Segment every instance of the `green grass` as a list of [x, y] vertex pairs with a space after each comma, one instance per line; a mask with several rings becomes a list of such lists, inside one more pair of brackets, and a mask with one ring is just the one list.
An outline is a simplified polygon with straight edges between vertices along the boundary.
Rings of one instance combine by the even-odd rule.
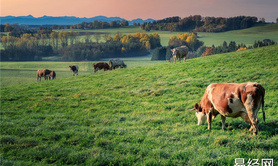
[[197, 35], [201, 37], [198, 39], [204, 42], [206, 46], [212, 46], [213, 44], [216, 46], [222, 45], [224, 40], [225, 41], [229, 43], [230, 41], [234, 41], [238, 44], [245, 43], [243, 44], [249, 45], [253, 45], [255, 40], [257, 41], [259, 40], [261, 41], [265, 39], [270, 39], [276, 42], [278, 42], [278, 24], [269, 24], [265, 25], [261, 25], [245, 29], [239, 30], [230, 31], [221, 33], [209, 33], [199, 32]]
[[[92, 73], [93, 73], [93, 61], [88, 61], [84, 62], [1, 62], [0, 71], [0, 83], [1, 87], [11, 86], [21, 84], [19, 85], [23, 85], [27, 83], [33, 83], [37, 81], [36, 78], [36, 71], [39, 69], [48, 69], [53, 70], [57, 73], [57, 80], [73, 76], [71, 70], [70, 72], [69, 65], [75, 64], [79, 66], [79, 75], [86, 75]], [[128, 68], [132, 68], [135, 67], [156, 64], [161, 63], [165, 63], [165, 61], [150, 61], [150, 57], [142, 57], [140, 58], [122, 58], [124, 61], [128, 66]], [[103, 61], [108, 63], [110, 63], [107, 61]], [[104, 71], [100, 71], [98, 72], [102, 72]]]
[[[274, 165], [278, 164], [278, 111], [278, 74], [278, 45], [268, 47], [187, 60], [186, 62], [175, 64], [171, 63], [151, 64], [124, 69], [80, 75], [80, 76], [6, 87], [1, 87], [1, 132], [0, 136], [1, 146], [1, 165], [124, 165], [235, 165], [235, 158], [244, 158], [246, 162], [250, 159], [274, 159]], [[207, 125], [197, 126], [197, 120], [193, 112], [187, 110], [194, 107], [195, 102], [199, 102], [206, 88], [210, 83], [221, 82], [248, 82], [246, 81], [260, 82], [266, 90], [265, 102], [266, 122], [262, 121], [262, 111], [260, 110], [258, 116], [260, 122], [258, 135], [254, 136], [248, 131], [249, 127], [241, 118], [227, 118], [227, 131], [221, 131], [220, 116], [212, 121], [212, 130], [207, 131]]]

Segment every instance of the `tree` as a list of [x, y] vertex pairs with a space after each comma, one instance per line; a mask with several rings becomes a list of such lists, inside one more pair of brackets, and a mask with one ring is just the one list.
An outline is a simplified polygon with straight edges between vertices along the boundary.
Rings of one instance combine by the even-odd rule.
[[121, 26], [128, 26], [129, 25], [128, 21], [124, 20], [121, 21]]
[[90, 39], [90, 34], [91, 33], [87, 32], [85, 34], [85, 43], [90, 43], [91, 42]]
[[113, 39], [113, 41], [119, 41], [120, 40], [120, 36], [119, 33], [116, 33]]
[[12, 26], [8, 23], [5, 23], [5, 26], [4, 31], [6, 32], [10, 32], [12, 30]]
[[213, 54], [213, 47], [206, 47], [205, 52], [201, 55], [204, 56], [208, 56]]
[[60, 41], [62, 47], [64, 47], [68, 46], [68, 32], [64, 31], [60, 31], [58, 35], [58, 37]]
[[50, 35], [51, 43], [52, 47], [57, 50], [58, 48], [58, 43], [59, 45], [58, 39], [59, 41], [58, 33], [53, 31], [53, 33], [52, 31]]
[[93, 35], [97, 43], [99, 43], [99, 41], [101, 38], [101, 34], [99, 33], [94, 33]]

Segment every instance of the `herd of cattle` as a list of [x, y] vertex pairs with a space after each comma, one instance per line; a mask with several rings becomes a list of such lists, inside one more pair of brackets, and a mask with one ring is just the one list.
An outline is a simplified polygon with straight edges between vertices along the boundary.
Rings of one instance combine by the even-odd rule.
[[[128, 66], [120, 59], [110, 59], [108, 64], [104, 62], [100, 62], [96, 63], [93, 64], [94, 70], [94, 72], [96, 72], [103, 69], [105, 71], [114, 69], [119, 67], [121, 68], [125, 68]], [[181, 46], [173, 49], [171, 49], [172, 54], [174, 62], [175, 63], [178, 58], [181, 62], [181, 59], [184, 59], [184, 62], [189, 50], [187, 46]], [[51, 80], [56, 78], [56, 74], [55, 71], [53, 71], [46, 69], [40, 69], [38, 70], [37, 71], [37, 81], [40, 80], [41, 82], [41, 77], [44, 77], [46, 81], [47, 79]], [[79, 75], [78, 74], [78, 66], [76, 65], [71, 65], [73, 66], [69, 66], [70, 70], [73, 72], [73, 76]]]
[[[96, 72], [103, 69], [104, 71], [109, 70], [115, 69], [120, 67], [121, 68], [126, 68], [127, 66], [124, 62], [123, 60], [119, 59], [110, 59], [108, 64], [104, 62], [100, 62], [96, 63], [93, 64], [94, 70], [94, 72]], [[41, 81], [41, 77], [42, 77], [46, 80], [52, 80], [56, 78], [56, 74], [55, 71], [52, 71], [48, 69], [38, 69], [37, 72], [36, 77], [37, 75], [37, 81]], [[70, 70], [73, 72], [73, 76], [77, 76], [78, 75], [78, 71], [79, 69], [78, 65], [71, 65], [73, 66], [69, 66]]]
[[[219, 83], [211, 84], [207, 87], [199, 105], [197, 102], [192, 110], [196, 110], [196, 116], [198, 121], [198, 125], [203, 124], [207, 118], [208, 125], [208, 129], [211, 129], [211, 120], [215, 118], [219, 114], [221, 115], [222, 129], [225, 129], [225, 121], [226, 117], [230, 117], [235, 118], [240, 117], [247, 123], [251, 125], [250, 131], [252, 131], [255, 136], [258, 132], [258, 122], [257, 115], [260, 108], [262, 105], [263, 119], [265, 121], [264, 103], [265, 89], [259, 84], [255, 82], [250, 82], [246, 83]], [[122, 60], [118, 59], [110, 59], [108, 64], [104, 62], [95, 63], [93, 64], [94, 72], [96, 72], [103, 69], [105, 71], [114, 69], [119, 67], [122, 68], [126, 68], [127, 66]], [[184, 59], [188, 53], [188, 49], [185, 45], [171, 50], [173, 55], [174, 63], [178, 58], [179, 60]], [[56, 75], [55, 71], [53, 71], [46, 69], [41, 69], [37, 71], [37, 80], [41, 80], [41, 76], [45, 78], [45, 80], [50, 79], [55, 79]], [[78, 65], [69, 66], [74, 76], [78, 75]]]

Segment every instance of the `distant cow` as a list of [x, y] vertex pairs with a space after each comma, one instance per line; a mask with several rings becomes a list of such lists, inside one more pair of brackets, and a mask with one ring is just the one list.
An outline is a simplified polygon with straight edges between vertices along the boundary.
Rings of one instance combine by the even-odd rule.
[[126, 68], [128, 66], [122, 61], [124, 60], [116, 59], [110, 59], [109, 62], [110, 68], [111, 70], [117, 68], [118, 67], [122, 68]]
[[172, 55], [173, 55], [174, 63], [176, 63], [176, 59], [179, 59], [181, 62], [181, 58], [183, 58], [185, 62], [186, 55], [187, 57], [188, 51], [189, 51], [187, 46], [179, 46], [181, 47], [177, 47], [173, 49], [171, 49]]
[[37, 81], [40, 80], [41, 82], [41, 77], [42, 77], [46, 78], [44, 79], [47, 80], [49, 76], [52, 71], [47, 69], [41, 69], [37, 70], [37, 75], [36, 73], [37, 77]]
[[50, 79], [48, 80], [52, 80], [56, 78], [56, 74], [55, 71], [51, 71], [51, 73], [50, 73], [48, 78]]
[[101, 70], [103, 69], [105, 71], [110, 69], [109, 65], [107, 63], [103, 62], [98, 62], [100, 63], [95, 63], [93, 64], [94, 70], [94, 72], [98, 72], [96, 71]]
[[71, 65], [73, 66], [69, 66], [70, 70], [73, 72], [73, 76], [79, 75], [78, 74], [78, 69], [79, 69], [77, 65]]
[[211, 129], [211, 119], [213, 119], [219, 114], [221, 114], [222, 125], [222, 129], [225, 129], [225, 121], [226, 117], [231, 117], [235, 118], [238, 117], [242, 117], [247, 124], [248, 122], [251, 126], [250, 131], [254, 130], [253, 131], [253, 135], [257, 134], [258, 130], [257, 123], [258, 125], [257, 113], [262, 105], [263, 117], [264, 122], [265, 120], [264, 103], [265, 89], [258, 83], [249, 82], [247, 83], [221, 83], [211, 84], [207, 87], [205, 92], [201, 100], [200, 105], [196, 103], [193, 110], [196, 110], [196, 116], [198, 120], [198, 125], [203, 124], [207, 118], [208, 125], [208, 129]]

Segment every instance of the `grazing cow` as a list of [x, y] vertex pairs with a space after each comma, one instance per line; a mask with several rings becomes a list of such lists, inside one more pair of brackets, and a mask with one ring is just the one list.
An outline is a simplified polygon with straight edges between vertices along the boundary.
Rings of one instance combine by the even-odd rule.
[[46, 78], [44, 79], [47, 80], [49, 76], [52, 71], [47, 69], [41, 69], [37, 70], [37, 75], [36, 73], [37, 77], [37, 81], [40, 80], [41, 82], [41, 77], [42, 77]]
[[71, 65], [73, 66], [69, 66], [71, 71], [73, 72], [73, 76], [74, 76], [78, 75], [78, 69], [79, 69], [77, 65]]
[[93, 64], [94, 70], [94, 72], [98, 72], [96, 71], [100, 70], [104, 69], [104, 71], [111, 69], [110, 68], [108, 64], [104, 62], [98, 62], [100, 63], [95, 63]]
[[188, 51], [189, 51], [187, 46], [179, 46], [181, 47], [177, 47], [173, 49], [171, 49], [172, 55], [173, 55], [174, 63], [176, 63], [176, 59], [179, 59], [181, 63], [181, 58], [183, 58], [185, 62], [186, 55], [187, 57]]
[[258, 124], [257, 114], [262, 104], [263, 118], [265, 122], [264, 101], [265, 89], [258, 83], [249, 82], [247, 83], [221, 83], [211, 84], [207, 87], [199, 105], [196, 103], [193, 110], [197, 111], [196, 112], [196, 116], [198, 120], [198, 125], [205, 123], [205, 117], [207, 117], [208, 129], [211, 129], [211, 119], [213, 119], [219, 114], [221, 114], [222, 125], [222, 129], [225, 129], [225, 121], [226, 117], [231, 117], [235, 118], [238, 117], [242, 117], [247, 124], [248, 122], [251, 126], [250, 131], [253, 130], [253, 134], [256, 135], [258, 131], [257, 123]]
[[55, 71], [51, 71], [51, 73], [50, 73], [48, 78], [50, 79], [48, 80], [52, 80], [56, 78], [56, 74]]
[[126, 68], [128, 66], [122, 61], [124, 60], [116, 59], [110, 59], [109, 62], [110, 68], [111, 70], [117, 68], [118, 67], [122, 68]]

